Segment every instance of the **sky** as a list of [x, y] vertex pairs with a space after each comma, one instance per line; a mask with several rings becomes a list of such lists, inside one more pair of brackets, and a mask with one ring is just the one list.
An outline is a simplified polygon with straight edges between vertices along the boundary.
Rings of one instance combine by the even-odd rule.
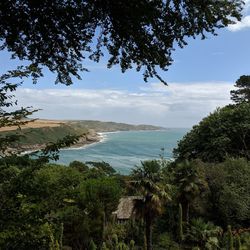
[[[246, 0], [242, 21], [217, 32], [218, 36], [208, 35], [207, 40], [195, 39], [190, 39], [187, 46], [182, 49], [178, 48], [173, 52], [174, 62], [167, 72], [158, 71], [162, 78], [168, 82], [169, 86], [165, 86], [156, 79], [151, 79], [147, 84], [143, 80], [142, 73], [131, 70], [123, 74], [118, 66], [111, 69], [106, 69], [105, 58], [98, 64], [89, 61], [82, 63], [91, 71], [82, 75], [82, 80], [74, 80], [74, 84], [70, 86], [58, 85], [54, 84], [56, 76], [45, 69], [43, 78], [39, 80], [38, 85], [33, 85], [28, 79], [18, 90], [16, 94], [20, 106], [32, 106], [41, 110], [34, 116], [45, 119], [97, 120], [123, 122], [135, 124], [150, 124], [168, 127], [191, 127], [218, 107], [222, 107], [230, 103], [230, 92], [235, 82], [241, 75], [250, 73], [250, 0]], [[0, 73], [22, 64], [22, 62], [11, 60], [9, 52], [1, 52]]]

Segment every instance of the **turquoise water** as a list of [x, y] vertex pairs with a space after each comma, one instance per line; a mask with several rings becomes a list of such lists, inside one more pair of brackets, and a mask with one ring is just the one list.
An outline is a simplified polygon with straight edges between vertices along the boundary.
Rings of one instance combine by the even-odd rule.
[[123, 174], [128, 174], [133, 167], [142, 161], [150, 159], [158, 159], [160, 154], [162, 154], [161, 149], [164, 148], [164, 156], [168, 159], [172, 158], [172, 151], [178, 142], [189, 129], [168, 129], [163, 131], [132, 131], [109, 133], [103, 133], [104, 138], [102, 142], [93, 144], [79, 149], [72, 149], [62, 150], [60, 153], [60, 159], [57, 163], [68, 164], [74, 160], [83, 161], [104, 161], [109, 163], [119, 172]]

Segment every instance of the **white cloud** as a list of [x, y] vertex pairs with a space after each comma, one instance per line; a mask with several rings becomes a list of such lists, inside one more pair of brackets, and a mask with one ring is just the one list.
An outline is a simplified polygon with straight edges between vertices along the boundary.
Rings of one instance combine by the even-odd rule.
[[169, 127], [189, 127], [195, 124], [205, 116], [211, 112], [217, 107], [227, 105], [230, 101], [229, 92], [233, 85], [228, 83], [220, 82], [212, 82], [210, 83], [187, 83], [183, 84], [177, 83], [171, 83], [168, 87], [158, 83], [145, 86], [143, 89], [132, 93], [127, 91], [107, 90], [71, 89], [42, 89], [44, 90], [21, 88], [18, 90], [16, 95], [19, 101], [19, 106], [31, 106], [43, 109], [38, 114], [39, 118], [58, 119], [87, 119], [124, 122], [136, 124], [154, 124]]
[[233, 32], [239, 31], [243, 29], [250, 28], [250, 15], [247, 16], [246, 16], [240, 21], [238, 21], [234, 24], [228, 26], [228, 29]]
[[250, 0], [245, 0], [244, 3], [245, 1], [245, 6], [244, 7], [245, 11], [248, 11], [250, 7]]
[[250, 7], [250, 0], [245, 0], [244, 3], [245, 3], [243, 11], [244, 16], [241, 21], [236, 21], [235, 24], [230, 25], [228, 26], [228, 30], [234, 32], [239, 31], [243, 29], [250, 28], [250, 17], [249, 13]]

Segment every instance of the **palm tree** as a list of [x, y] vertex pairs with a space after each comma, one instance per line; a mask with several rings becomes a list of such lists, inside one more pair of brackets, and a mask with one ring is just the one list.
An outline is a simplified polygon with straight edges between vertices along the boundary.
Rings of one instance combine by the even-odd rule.
[[199, 171], [196, 164], [191, 164], [188, 160], [177, 165], [175, 172], [175, 183], [177, 184], [178, 188], [178, 199], [181, 204], [182, 204], [183, 210], [183, 220], [187, 223], [189, 223], [189, 215], [190, 205], [195, 199], [197, 197], [207, 188], [207, 184], [204, 177]]
[[153, 161], [144, 161], [140, 167], [138, 167], [132, 171], [132, 178], [131, 185], [136, 192], [143, 198], [141, 199], [137, 199], [135, 205], [135, 209], [136, 215], [144, 220], [145, 224], [146, 246], [148, 250], [152, 250], [152, 226], [155, 218], [163, 212], [164, 203], [169, 200], [170, 200], [169, 189], [170, 186], [162, 183], [162, 170], [160, 164], [155, 160]]
[[222, 234], [222, 230], [223, 231], [220, 227], [216, 226], [211, 222], [205, 222], [202, 218], [199, 218], [191, 220], [191, 225], [189, 234], [187, 235], [187, 239], [191, 241], [194, 245], [195, 244], [205, 250], [206, 248], [207, 250], [214, 249], [219, 249], [219, 238]]

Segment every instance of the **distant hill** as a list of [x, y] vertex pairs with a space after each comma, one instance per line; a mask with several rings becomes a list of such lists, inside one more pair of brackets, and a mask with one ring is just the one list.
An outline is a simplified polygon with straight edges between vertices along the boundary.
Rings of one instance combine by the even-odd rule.
[[97, 142], [102, 138], [96, 133], [101, 132], [128, 131], [149, 130], [160, 130], [165, 128], [155, 126], [147, 125], [133, 125], [122, 123], [109, 122], [93, 121], [89, 120], [77, 121], [67, 121], [45, 120], [36, 120], [27, 124], [20, 130], [15, 127], [10, 127], [0, 128], [0, 137], [6, 135], [14, 134], [18, 133], [22, 136], [19, 143], [13, 146], [16, 150], [17, 148], [21, 151], [32, 150], [37, 150], [45, 146], [45, 144], [51, 142], [55, 142], [60, 139], [61, 139], [67, 135], [82, 135], [79, 141], [74, 147], [82, 146], [89, 143]]
[[72, 125], [74, 128], [78, 128], [82, 129], [83, 128], [88, 129], [92, 129], [96, 131], [97, 132], [105, 132], [124, 131], [128, 131], [133, 130], [131, 131], [146, 130], [162, 130], [166, 128], [156, 126], [148, 125], [133, 125], [124, 123], [108, 122], [99, 121], [91, 120], [83, 120], [81, 121], [68, 121], [68, 124]]

